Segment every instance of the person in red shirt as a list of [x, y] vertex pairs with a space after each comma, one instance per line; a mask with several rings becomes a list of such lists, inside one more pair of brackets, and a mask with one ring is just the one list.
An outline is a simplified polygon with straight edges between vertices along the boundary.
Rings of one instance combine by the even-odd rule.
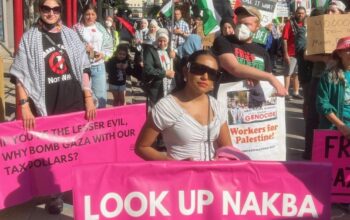
[[284, 59], [285, 71], [284, 69], [285, 77], [285, 87], [287, 91], [289, 90], [291, 76], [294, 75], [293, 93], [291, 97], [289, 94], [286, 96], [286, 100], [291, 100], [293, 96], [295, 99], [300, 99], [304, 98], [299, 94], [299, 82], [297, 72], [298, 74], [297, 67], [297, 62], [295, 48], [295, 33], [298, 27], [304, 26], [304, 20], [306, 16], [306, 11], [304, 7], [298, 7], [296, 11], [294, 16], [287, 22], [283, 30], [282, 38], [283, 38]]

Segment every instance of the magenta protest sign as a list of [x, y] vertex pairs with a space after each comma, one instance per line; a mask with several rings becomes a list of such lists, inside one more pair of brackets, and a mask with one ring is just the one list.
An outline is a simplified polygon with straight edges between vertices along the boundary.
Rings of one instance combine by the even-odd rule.
[[35, 130], [27, 132], [23, 130], [22, 125], [20, 121], [5, 123], [0, 124], [0, 178], [1, 182], [0, 187], [0, 209], [15, 205], [27, 201], [36, 196], [48, 195], [73, 189], [72, 188], [72, 168], [77, 165], [106, 162], [129, 161], [142, 161], [133, 152], [134, 144], [138, 134], [144, 122], [146, 117], [144, 104], [116, 108], [102, 109], [97, 112], [97, 117], [94, 121], [88, 122], [84, 119], [84, 112], [41, 118], [37, 118]]
[[74, 171], [75, 182], [73, 187], [75, 219], [80, 220], [87, 219], [94, 220], [117, 219], [140, 219], [144, 220], [153, 219], [161, 220], [166, 219], [187, 219], [196, 220], [219, 219], [251, 220], [260, 219], [278, 220], [287, 219], [330, 219], [330, 200], [331, 166], [327, 164], [312, 163], [262, 162], [245, 162], [241, 161], [227, 162], [178, 162], [157, 162], [149, 163], [145, 162], [112, 164], [101, 164], [76, 167]]
[[346, 139], [339, 131], [333, 130], [314, 130], [314, 142], [313, 147], [312, 160], [318, 162], [331, 162], [333, 166], [332, 171], [332, 182], [331, 201], [334, 202], [346, 203], [350, 203], [350, 140]]

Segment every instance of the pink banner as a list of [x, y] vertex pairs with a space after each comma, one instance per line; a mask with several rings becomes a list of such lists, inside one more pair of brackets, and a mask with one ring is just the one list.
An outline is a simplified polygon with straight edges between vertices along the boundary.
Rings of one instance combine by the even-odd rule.
[[331, 201], [337, 203], [350, 203], [350, 140], [346, 139], [339, 131], [333, 130], [315, 130], [314, 135], [314, 142], [313, 147], [312, 160], [316, 162], [331, 162], [333, 166], [332, 171], [332, 182]]
[[77, 165], [106, 162], [141, 161], [141, 159], [135, 155], [133, 150], [136, 139], [146, 117], [146, 112], [144, 104], [114, 108], [104, 109], [97, 111], [97, 117], [94, 121], [88, 122], [84, 119], [84, 112], [41, 118], [36, 118], [36, 127], [34, 131], [24, 132], [21, 121], [5, 123], [0, 124], [0, 181], [0, 209], [12, 206], [27, 201], [36, 196], [40, 196], [53, 194], [70, 190], [72, 189], [72, 168]]
[[75, 182], [73, 187], [75, 220], [91, 219], [95, 220], [114, 219], [140, 219], [144, 220], [153, 219], [161, 220], [166, 219], [186, 219], [197, 220], [220, 219], [250, 220], [261, 219], [277, 220], [288, 219], [330, 219], [330, 200], [331, 168], [329, 164], [310, 163], [254, 162], [217, 162], [158, 162], [148, 163], [144, 162], [116, 164], [104, 164], [76, 167], [74, 171]]

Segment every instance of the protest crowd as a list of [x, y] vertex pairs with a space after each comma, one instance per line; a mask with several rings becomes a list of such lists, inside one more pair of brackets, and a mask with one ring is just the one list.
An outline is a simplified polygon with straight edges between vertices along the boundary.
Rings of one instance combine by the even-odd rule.
[[[187, 161], [260, 160], [285, 161], [285, 150], [277, 150], [277, 144], [285, 145], [285, 135], [282, 142], [275, 141], [276, 134], [285, 133], [285, 124], [276, 121], [284, 113], [284, 101], [303, 100], [305, 148], [302, 158], [305, 162], [313, 160], [314, 131], [318, 129], [338, 130], [346, 139], [350, 139], [350, 34], [337, 38], [335, 47], [323, 53], [310, 53], [307, 19], [345, 15], [349, 17], [349, 7], [341, 1], [331, 1], [308, 9], [302, 5], [295, 5], [289, 17], [266, 16], [266, 12], [257, 7], [237, 1], [232, 5], [227, 1], [221, 1], [221, 7], [214, 9], [217, 13], [208, 13], [215, 5], [214, 1], [193, 0], [189, 12], [183, 9], [183, 1], [168, 1], [156, 17], [140, 19], [134, 23], [124, 14], [117, 10], [114, 15], [105, 16], [104, 21], [97, 21], [97, 6], [89, 2], [83, 9], [81, 21], [69, 28], [62, 21], [63, 4], [61, 0], [40, 0], [38, 6], [38, 21], [23, 35], [9, 73], [16, 88], [17, 106], [23, 130], [29, 133], [36, 130], [38, 118], [74, 113], [84, 111], [84, 120], [91, 123], [99, 119], [99, 113], [107, 109], [107, 91], [111, 92], [113, 98], [112, 107], [123, 108], [129, 105], [126, 101], [127, 80], [132, 77], [142, 89], [146, 98], [145, 117], [134, 140], [134, 154], [146, 161]], [[46, 195], [45, 208], [50, 214], [56, 215], [62, 213], [65, 196], [61, 192]], [[248, 143], [255, 145], [269, 143], [259, 149], [249, 148]], [[85, 130], [98, 130], [105, 126], [96, 124]], [[246, 125], [253, 122], [263, 123], [253, 129]], [[337, 202], [349, 211], [349, 202]], [[230, 86], [239, 84], [241, 90], [233, 91]], [[282, 75], [276, 73], [277, 66], [282, 66]], [[114, 122], [124, 124], [122, 120]], [[270, 153], [262, 154], [269, 149]], [[349, 175], [345, 179], [349, 182]]]

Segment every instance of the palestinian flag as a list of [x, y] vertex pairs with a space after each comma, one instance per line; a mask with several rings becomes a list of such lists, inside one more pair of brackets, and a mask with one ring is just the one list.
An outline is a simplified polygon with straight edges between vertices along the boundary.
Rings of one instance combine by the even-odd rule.
[[331, 1], [332, 0], [314, 0], [315, 8], [324, 7], [322, 8], [327, 8], [329, 5]]
[[163, 6], [160, 11], [165, 17], [171, 17], [172, 15], [172, 10], [173, 0], [171, 0]]
[[213, 0], [199, 0], [197, 1], [198, 7], [203, 13], [203, 30], [205, 35], [207, 35], [220, 29], [219, 26], [218, 20], [216, 16], [215, 9], [213, 4]]
[[203, 12], [203, 30], [205, 35], [218, 31], [220, 29], [219, 25], [219, 21], [220, 23], [222, 17], [228, 16], [232, 17], [233, 13], [230, 4], [227, 0], [197, 0], [197, 5], [199, 9]]

